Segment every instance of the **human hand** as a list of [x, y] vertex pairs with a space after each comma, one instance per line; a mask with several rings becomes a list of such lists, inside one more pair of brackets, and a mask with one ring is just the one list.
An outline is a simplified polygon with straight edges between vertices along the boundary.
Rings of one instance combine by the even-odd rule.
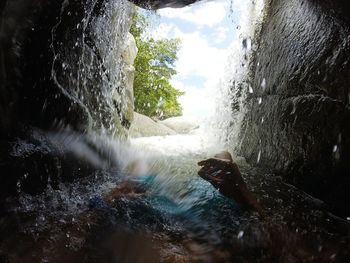
[[237, 164], [232, 161], [232, 157], [231, 159], [209, 158], [211, 159], [203, 160], [197, 164], [202, 167], [198, 173], [202, 178], [212, 184], [220, 193], [229, 198], [233, 199], [240, 205], [244, 208], [248, 209], [252, 209], [257, 211], [262, 215], [262, 209], [260, 205], [253, 194], [249, 191], [238, 168]]

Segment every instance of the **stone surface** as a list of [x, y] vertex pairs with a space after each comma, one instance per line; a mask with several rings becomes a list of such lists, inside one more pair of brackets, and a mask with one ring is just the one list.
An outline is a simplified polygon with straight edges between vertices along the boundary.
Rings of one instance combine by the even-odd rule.
[[194, 121], [184, 117], [180, 116], [179, 117], [175, 117], [169, 118], [159, 122], [160, 123], [168, 127], [176, 132], [176, 133], [181, 134], [185, 134], [189, 133], [194, 130], [200, 127], [199, 126], [195, 121]]
[[[17, 130], [19, 124], [29, 125], [47, 129], [55, 129], [68, 126], [76, 130], [85, 131], [102, 128], [113, 130], [112, 114], [118, 105], [113, 105], [112, 94], [116, 88], [119, 92], [122, 88], [120, 83], [122, 46], [129, 28], [131, 7], [130, 3], [125, 0], [73, 1], [41, 1], [10, 0], [1, 3], [1, 12], [0, 83], [1, 87], [0, 116], [0, 134], [4, 136]], [[124, 119], [120, 116], [120, 122]]]
[[160, 136], [175, 135], [176, 133], [175, 131], [166, 126], [161, 123], [158, 123], [154, 121], [150, 118], [144, 115], [134, 112], [134, 121], [133, 121], [129, 131], [129, 135], [134, 138], [141, 137]]
[[[127, 89], [123, 80], [124, 74], [122, 65], [124, 60], [131, 60], [130, 55], [124, 52], [124, 44], [130, 25], [131, 4], [125, 0], [72, 1], [60, 0], [55, 1], [37, 0], [5, 0], [0, 2], [0, 144], [2, 148], [0, 154], [0, 166], [2, 173], [0, 188], [1, 197], [11, 194], [15, 194], [24, 174], [28, 174], [27, 179], [23, 181], [23, 190], [29, 193], [37, 193], [45, 189], [49, 179], [53, 181], [70, 181], [85, 174], [77, 171], [83, 167], [79, 163], [84, 161], [76, 157], [69, 161], [65, 161], [69, 157], [59, 151], [59, 146], [49, 142], [45, 136], [33, 136], [31, 130], [38, 130], [45, 134], [49, 132], [60, 132], [68, 130], [84, 134], [90, 134], [102, 130], [111, 133], [120, 133], [128, 126], [124, 120], [129, 119], [128, 112], [113, 100], [113, 94], [125, 94]], [[25, 149], [33, 149], [25, 155], [10, 155], [18, 143]], [[57, 170], [64, 162], [66, 168], [63, 176]], [[102, 152], [93, 146], [91, 150], [97, 157]], [[107, 156], [99, 156], [103, 160]]]
[[[125, 127], [129, 128], [134, 118], [134, 92], [133, 90], [135, 69], [133, 65], [138, 51], [134, 37], [128, 32], [124, 50], [122, 54], [122, 70], [123, 76], [121, 80], [123, 89], [120, 92], [117, 88], [113, 93], [113, 100], [114, 104], [119, 106], [115, 110], [116, 125], [120, 124]], [[119, 120], [120, 116], [122, 116], [122, 120], [120, 123]], [[121, 126], [118, 130], [122, 130]], [[121, 112], [118, 111], [121, 109]]]
[[252, 84], [254, 93], [248, 95], [247, 110], [241, 134], [242, 143], [238, 150], [250, 163], [272, 168], [284, 174], [288, 181], [314, 195], [327, 201], [336, 212], [343, 214], [349, 213], [350, 209], [346, 200], [350, 200], [350, 161], [350, 109], [349, 105], [350, 95], [350, 37], [349, 20], [350, 9], [345, 1], [271, 0], [258, 44], [258, 48], [252, 67]]
[[89, 135], [84, 135], [72, 131], [68, 132], [50, 133], [37, 129], [29, 129], [24, 137], [18, 137], [11, 141], [1, 143], [0, 156], [1, 183], [0, 188], [0, 205], [3, 198], [23, 192], [30, 194], [38, 194], [45, 190], [49, 184], [54, 189], [59, 189], [60, 183], [72, 182], [79, 178], [88, 176], [96, 172], [96, 170], [106, 170], [117, 166], [112, 144], [103, 137], [91, 134]]
[[201, 0], [132, 0], [130, 1], [141, 7], [149, 9], [157, 9], [169, 7], [178, 8], [186, 6]]

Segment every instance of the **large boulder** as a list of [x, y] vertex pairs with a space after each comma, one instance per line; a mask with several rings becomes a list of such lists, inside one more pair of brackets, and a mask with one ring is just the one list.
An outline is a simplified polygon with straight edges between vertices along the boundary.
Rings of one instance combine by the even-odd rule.
[[[122, 54], [122, 65], [121, 63], [123, 77], [120, 80], [122, 84], [123, 89], [115, 89], [113, 93], [113, 101], [116, 106], [115, 115], [116, 120], [116, 124], [121, 126], [118, 130], [122, 130], [123, 126], [129, 128], [133, 120], [134, 116], [134, 89], [133, 91], [135, 69], [134, 66], [134, 61], [137, 55], [138, 50], [137, 48], [135, 39], [132, 34], [128, 33], [126, 41], [124, 50]], [[122, 117], [121, 122], [119, 121]], [[117, 135], [120, 136], [120, 134]]]
[[144, 115], [135, 112], [134, 115], [134, 120], [130, 128], [129, 133], [130, 136], [135, 138], [140, 137], [160, 136], [175, 135], [176, 133], [175, 131], [164, 125], [160, 123], [158, 123], [154, 121], [150, 118]]
[[200, 127], [199, 126], [194, 120], [181, 116], [178, 117], [175, 117], [169, 118], [159, 122], [160, 123], [168, 127], [173, 130], [177, 133], [180, 134], [185, 134], [189, 133], [194, 130]]
[[265, 20], [258, 43], [258, 48], [252, 67], [252, 84], [254, 93], [247, 96], [247, 110], [241, 135], [242, 141], [238, 150], [250, 163], [272, 168], [284, 174], [288, 181], [314, 195], [327, 201], [337, 212], [345, 214], [350, 212], [350, 208], [347, 202], [350, 198], [350, 127], [350, 109], [349, 105], [350, 95], [350, 9], [345, 1], [327, 0], [323, 1], [273, 0], [268, 7]]

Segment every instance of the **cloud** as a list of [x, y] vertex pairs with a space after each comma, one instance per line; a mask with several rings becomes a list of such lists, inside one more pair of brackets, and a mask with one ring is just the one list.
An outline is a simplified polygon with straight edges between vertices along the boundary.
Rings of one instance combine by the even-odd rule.
[[208, 84], [203, 87], [198, 87], [194, 85], [188, 85], [180, 80], [172, 80], [171, 82], [173, 86], [183, 91], [185, 91], [185, 95], [180, 97], [179, 100], [183, 108], [183, 116], [188, 117], [193, 117], [197, 120], [200, 121], [209, 116], [215, 109], [215, 103], [212, 94], [212, 90]]
[[182, 41], [182, 47], [178, 54], [179, 59], [176, 63], [176, 67], [180, 75], [185, 76], [192, 74], [204, 77], [205, 78], [209, 78], [212, 76], [218, 76], [221, 72], [227, 56], [227, 50], [217, 48], [209, 44], [206, 38], [198, 32], [188, 34], [179, 32], [177, 35]]
[[227, 38], [228, 36], [228, 34], [230, 30], [228, 27], [226, 27], [221, 26], [217, 28], [214, 34], [214, 42], [217, 44], [223, 43]]
[[217, 1], [215, 2], [208, 2], [200, 3], [182, 8], [178, 9], [166, 8], [159, 11], [159, 15], [169, 18], [181, 19], [195, 24], [201, 26], [207, 26], [212, 27], [217, 25], [221, 23], [227, 14], [228, 2], [226, 1]]
[[[153, 37], [158, 39], [165, 38], [177, 38], [181, 39], [181, 47], [178, 53], [178, 59], [176, 62], [176, 67], [179, 76], [185, 78], [191, 75], [196, 75], [206, 79], [220, 76], [226, 63], [229, 52], [228, 49], [215, 47], [213, 44], [208, 41], [208, 36], [202, 34], [199, 30], [188, 33], [183, 32], [179, 27], [172, 25], [163, 23], [152, 33], [154, 33]], [[222, 34], [227, 31], [221, 26], [215, 34]], [[223, 37], [222, 36], [220, 40], [221, 42]], [[210, 42], [216, 42], [215, 40]]]

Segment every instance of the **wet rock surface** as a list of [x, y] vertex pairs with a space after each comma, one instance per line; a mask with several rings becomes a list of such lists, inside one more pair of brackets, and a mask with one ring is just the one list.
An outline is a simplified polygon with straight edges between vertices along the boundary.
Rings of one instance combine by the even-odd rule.
[[109, 129], [112, 124], [112, 113], [115, 106], [112, 102], [111, 95], [115, 88], [121, 91], [124, 87], [118, 87], [118, 79], [121, 75], [120, 58], [123, 50], [122, 46], [127, 32], [129, 23], [130, 5], [127, 1], [41, 1], [17, 1], [5, 1], [1, 11], [1, 94], [2, 98], [1, 107], [1, 135], [11, 133], [18, 128], [18, 123], [26, 124], [45, 129], [68, 125], [77, 130], [85, 131], [103, 126]]
[[201, 0], [129, 0], [132, 2], [144, 8], [151, 9], [156, 9], [169, 7], [178, 8], [195, 3]]
[[252, 67], [252, 85], [254, 93], [247, 96], [247, 112], [241, 134], [242, 142], [239, 151], [250, 163], [272, 168], [284, 174], [289, 182], [326, 201], [335, 211], [345, 216], [350, 212], [348, 204], [350, 181], [349, 175], [350, 169], [350, 113], [349, 102], [350, 60], [350, 24], [349, 17], [350, 9], [347, 1], [297, 1], [273, 0], [269, 4]]
[[[131, 91], [126, 87], [131, 81], [126, 77], [132, 70], [129, 66], [131, 58], [127, 57], [125, 41], [130, 25], [131, 3], [125, 0], [101, 1], [67, 1], [63, 0], [53, 1], [41, 1], [3, 0], [0, 6], [0, 121], [1, 166], [4, 174], [0, 188], [1, 196], [11, 193], [15, 194], [19, 178], [28, 173], [26, 181], [31, 181], [25, 188], [27, 192], [38, 193], [44, 189], [50, 176], [60, 181], [61, 177], [54, 166], [66, 161], [56, 145], [49, 144], [45, 136], [33, 137], [32, 130], [39, 130], [43, 133], [65, 130], [91, 134], [99, 130], [112, 134], [120, 134], [125, 133], [131, 119], [128, 100], [132, 100]], [[10, 155], [17, 142], [28, 151], [25, 155]], [[72, 170], [79, 170], [79, 162], [71, 161]], [[76, 178], [73, 171], [68, 181]]]

